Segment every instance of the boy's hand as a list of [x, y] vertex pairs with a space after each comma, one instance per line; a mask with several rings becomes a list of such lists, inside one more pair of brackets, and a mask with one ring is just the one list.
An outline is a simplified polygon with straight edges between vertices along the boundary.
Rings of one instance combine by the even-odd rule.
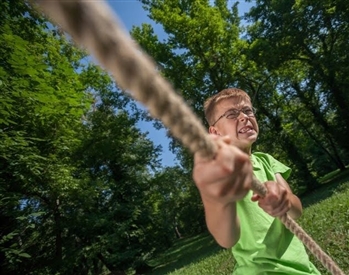
[[291, 201], [291, 197], [294, 195], [282, 185], [274, 181], [269, 181], [264, 183], [267, 190], [267, 193], [265, 197], [261, 197], [255, 193], [250, 200], [254, 201], [258, 201], [258, 204], [265, 212], [274, 217], [280, 217], [287, 213], [291, 208], [292, 204]]
[[244, 153], [236, 147], [231, 145], [231, 140], [228, 136], [222, 137], [216, 135], [212, 135], [212, 138], [217, 142], [218, 148], [215, 158], [213, 159], [202, 158], [199, 154], [195, 154], [194, 163], [193, 178], [199, 190], [203, 200], [226, 205], [241, 199], [247, 194], [251, 187], [253, 169], [248, 155]]

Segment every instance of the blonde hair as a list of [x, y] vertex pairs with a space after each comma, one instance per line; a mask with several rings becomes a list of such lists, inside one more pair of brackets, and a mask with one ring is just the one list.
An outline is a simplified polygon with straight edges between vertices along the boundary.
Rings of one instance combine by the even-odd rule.
[[204, 106], [205, 117], [209, 125], [212, 125], [214, 117], [215, 109], [216, 105], [221, 101], [230, 98], [235, 98], [239, 100], [239, 102], [245, 101], [251, 103], [251, 100], [248, 94], [244, 91], [240, 89], [236, 88], [227, 88], [214, 95], [210, 97], [205, 101]]

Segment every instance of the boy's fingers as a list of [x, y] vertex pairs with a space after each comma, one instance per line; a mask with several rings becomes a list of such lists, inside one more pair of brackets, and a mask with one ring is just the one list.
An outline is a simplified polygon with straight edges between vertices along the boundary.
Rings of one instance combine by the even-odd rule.
[[[228, 136], [221, 136], [213, 134], [209, 134], [209, 135], [216, 144], [217, 146], [217, 150], [219, 150], [224, 146], [228, 144], [229, 145], [230, 145], [232, 141], [230, 137]], [[208, 158], [203, 156], [199, 153], [195, 153], [194, 156], [195, 163], [202, 162], [208, 162], [212, 160], [211, 158]], [[215, 159], [216, 155], [215, 157], [213, 159]]]
[[253, 194], [251, 198], [252, 201], [254, 202], [258, 201], [261, 197], [257, 194]]

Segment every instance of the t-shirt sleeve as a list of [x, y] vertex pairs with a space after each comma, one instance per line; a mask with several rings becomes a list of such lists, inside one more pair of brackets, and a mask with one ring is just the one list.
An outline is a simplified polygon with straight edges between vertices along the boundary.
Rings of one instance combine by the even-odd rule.
[[269, 160], [269, 162], [274, 173], [274, 174], [279, 173], [280, 173], [285, 180], [288, 179], [291, 173], [291, 168], [285, 165], [279, 161], [275, 159], [275, 158], [268, 154], [266, 154]]

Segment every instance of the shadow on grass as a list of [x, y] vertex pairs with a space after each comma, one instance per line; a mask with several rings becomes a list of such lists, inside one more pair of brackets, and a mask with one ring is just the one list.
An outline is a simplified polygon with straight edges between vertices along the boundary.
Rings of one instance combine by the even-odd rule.
[[158, 256], [155, 260], [150, 262], [149, 265], [155, 266], [153, 270], [145, 274], [152, 275], [163, 275], [174, 271], [190, 264], [196, 263], [202, 259], [210, 256], [216, 253], [222, 249], [215, 241], [209, 233], [204, 233], [194, 237], [184, 238], [180, 240], [170, 249], [163, 254]]
[[331, 173], [325, 176], [319, 180], [321, 183], [320, 187], [308, 193], [301, 195], [300, 198], [304, 207], [307, 207], [313, 204], [317, 203], [330, 197], [334, 194], [342, 191], [349, 187], [349, 170], [348, 168], [343, 171], [339, 171]]

